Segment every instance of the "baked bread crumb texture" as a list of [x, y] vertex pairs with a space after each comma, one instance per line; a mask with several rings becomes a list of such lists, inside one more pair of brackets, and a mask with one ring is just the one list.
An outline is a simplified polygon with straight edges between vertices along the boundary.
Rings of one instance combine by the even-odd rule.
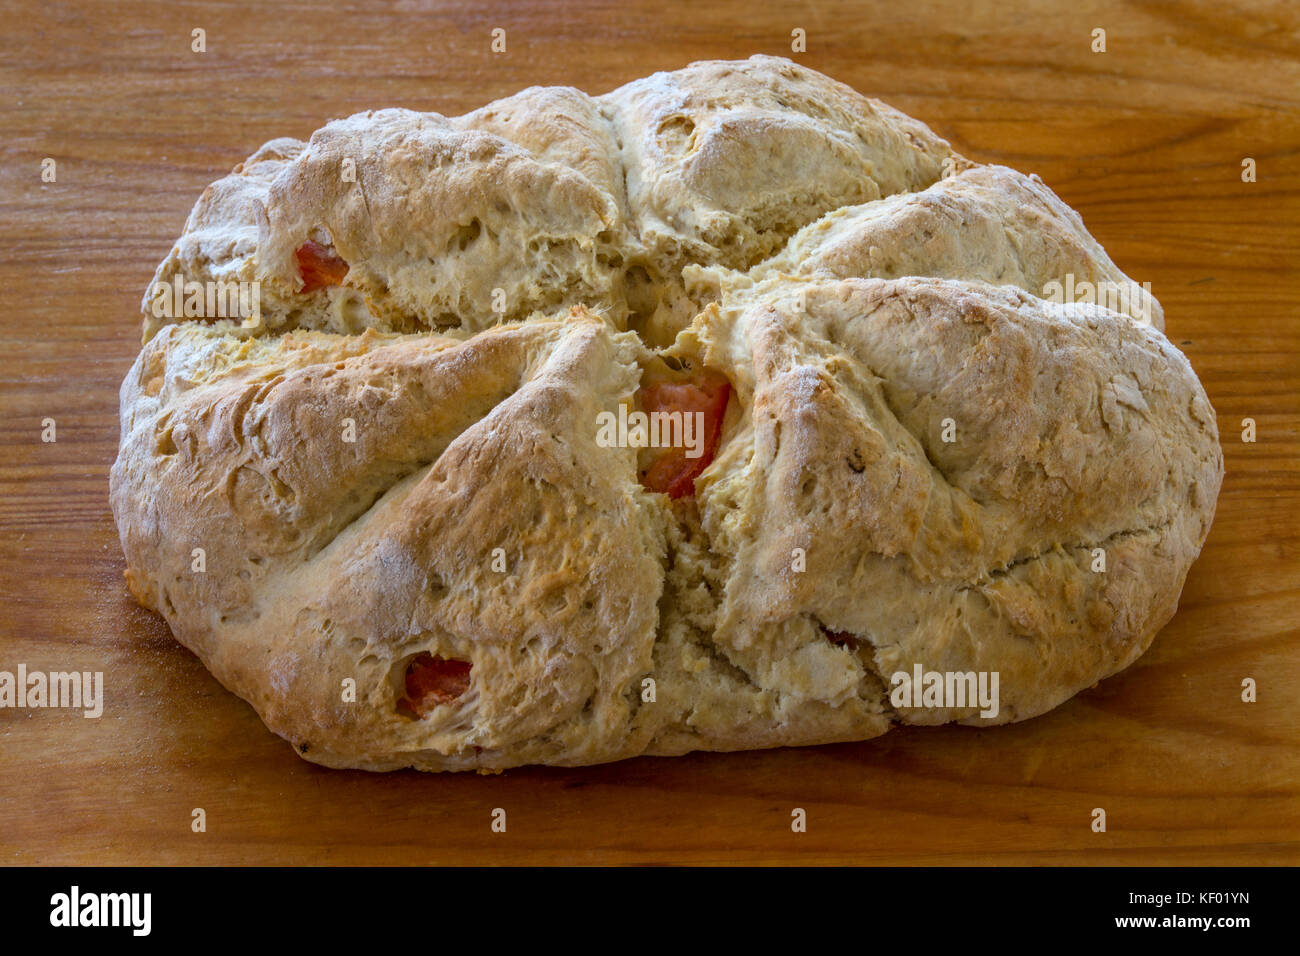
[[[966, 160], [919, 122], [787, 59], [761, 56], [655, 74], [596, 98], [574, 89], [533, 87], [458, 118], [387, 108], [328, 123], [307, 141], [275, 139], [204, 191], [144, 299], [144, 345], [121, 388], [121, 444], [110, 487], [132, 593], [306, 759], [340, 768], [492, 771], [524, 764], [581, 765], [635, 756], [864, 740], [901, 723], [1001, 724], [1038, 715], [1134, 661], [1168, 620], [1209, 529], [1224, 469], [1212, 407], [1187, 360], [1165, 337], [1159, 303], [1117, 268], [1071, 210], [1035, 176]], [[212, 310], [234, 288], [246, 309]]]

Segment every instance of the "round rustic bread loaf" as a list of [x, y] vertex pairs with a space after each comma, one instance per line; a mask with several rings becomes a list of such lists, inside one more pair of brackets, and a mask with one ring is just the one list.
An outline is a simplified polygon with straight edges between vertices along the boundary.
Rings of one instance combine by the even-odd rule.
[[[133, 594], [307, 759], [334, 767], [495, 770], [528, 763], [579, 765], [633, 756], [864, 740], [898, 723], [1002, 723], [1038, 715], [1134, 661], [1174, 613], [1186, 573], [1208, 534], [1223, 473], [1214, 413], [1186, 358], [1165, 339], [1159, 303], [1116, 268], [1079, 220], [1038, 178], [966, 160], [918, 122], [786, 59], [757, 57], [656, 74], [597, 98], [569, 88], [532, 88], [458, 118], [389, 108], [329, 123], [306, 142], [274, 140], [204, 192], [144, 300], [144, 347], [121, 388], [122, 434], [110, 488]], [[897, 695], [907, 676], [995, 677], [996, 701]], [[221, 318], [188, 291], [256, 289], [254, 310]], [[637, 421], [675, 422], [696, 426], [650, 448]]]

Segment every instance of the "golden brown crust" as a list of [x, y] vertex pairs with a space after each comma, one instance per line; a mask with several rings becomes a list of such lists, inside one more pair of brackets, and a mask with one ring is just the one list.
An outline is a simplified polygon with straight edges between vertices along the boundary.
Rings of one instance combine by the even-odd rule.
[[[1115, 308], [1047, 302], [1050, 282], [1130, 284], [1070, 210], [1036, 178], [964, 160], [919, 123], [787, 60], [759, 56], [740, 63], [703, 62], [595, 97], [568, 88], [533, 88], [456, 119], [389, 109], [332, 122], [305, 143], [275, 140], [204, 193], [158, 279], [260, 281], [261, 323], [146, 317], [145, 345], [122, 386], [122, 443], [110, 484], [132, 593], [307, 759], [337, 767], [495, 770], [527, 763], [576, 765], [635, 756], [867, 739], [900, 722], [999, 723], [1037, 715], [1137, 658], [1174, 611], [1185, 575], [1207, 535], [1223, 470], [1213, 412], [1187, 360], [1164, 338], [1158, 302], [1139, 289]], [[696, 497], [673, 502], [639, 484], [637, 451], [598, 442], [598, 415], [632, 405], [646, 369], [683, 368], [721, 372], [733, 386], [717, 457], [696, 482]], [[919, 665], [926, 671], [999, 672], [1001, 708], [894, 706], [889, 678]], [[427, 659], [471, 662], [467, 691], [419, 716], [401, 704], [408, 664]], [[306, 290], [295, 256], [307, 239], [347, 261], [342, 284]]]

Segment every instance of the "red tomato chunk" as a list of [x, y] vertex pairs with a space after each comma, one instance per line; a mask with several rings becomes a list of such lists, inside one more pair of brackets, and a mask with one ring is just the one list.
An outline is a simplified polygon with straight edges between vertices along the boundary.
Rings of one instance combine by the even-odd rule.
[[664, 493], [675, 499], [693, 495], [695, 478], [704, 471], [714, 459], [731, 390], [730, 383], [718, 373], [704, 372], [689, 381], [678, 383], [663, 383], [643, 387], [639, 393], [642, 410], [651, 414], [656, 412], [689, 414], [702, 413], [704, 430], [701, 456], [689, 458], [684, 447], [665, 448], [641, 476], [641, 482], [648, 490]]
[[307, 293], [329, 286], [341, 285], [349, 270], [349, 265], [330, 248], [314, 241], [307, 240], [294, 253], [304, 285], [301, 291]]
[[418, 655], [409, 663], [405, 676], [405, 703], [417, 717], [424, 717], [437, 706], [454, 701], [469, 688], [472, 663], [444, 658], [424, 652]]

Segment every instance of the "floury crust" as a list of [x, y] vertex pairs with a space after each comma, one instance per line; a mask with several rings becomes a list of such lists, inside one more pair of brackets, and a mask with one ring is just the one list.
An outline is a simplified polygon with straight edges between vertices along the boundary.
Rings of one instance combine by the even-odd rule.
[[[1002, 723], [1038, 715], [1136, 659], [1174, 612], [1185, 576], [1209, 531], [1223, 470], [1213, 411], [1187, 360], [1165, 339], [1160, 305], [1119, 271], [1069, 208], [1035, 177], [967, 161], [918, 122], [786, 59], [758, 57], [653, 75], [597, 98], [564, 88], [533, 88], [458, 118], [385, 109], [330, 123], [306, 142], [274, 140], [204, 193], [156, 280], [258, 281], [262, 323], [163, 320], [146, 311], [144, 347], [122, 386], [122, 441], [110, 488], [133, 594], [307, 759], [341, 768], [493, 771], [523, 764], [577, 765], [648, 755], [869, 739], [897, 723]], [[731, 387], [716, 456], [679, 501], [641, 486], [642, 450], [597, 441], [600, 416], [626, 414], [647, 378], [696, 370], [724, 376]], [[922, 672], [999, 673], [999, 708], [892, 706], [890, 675]], [[426, 660], [469, 662], [468, 684], [423, 715], [402, 707], [409, 668]], [[1049, 302], [1042, 290], [1065, 280], [1133, 289], [1115, 308]], [[346, 280], [308, 290], [294, 255], [309, 240], [346, 262]]]

